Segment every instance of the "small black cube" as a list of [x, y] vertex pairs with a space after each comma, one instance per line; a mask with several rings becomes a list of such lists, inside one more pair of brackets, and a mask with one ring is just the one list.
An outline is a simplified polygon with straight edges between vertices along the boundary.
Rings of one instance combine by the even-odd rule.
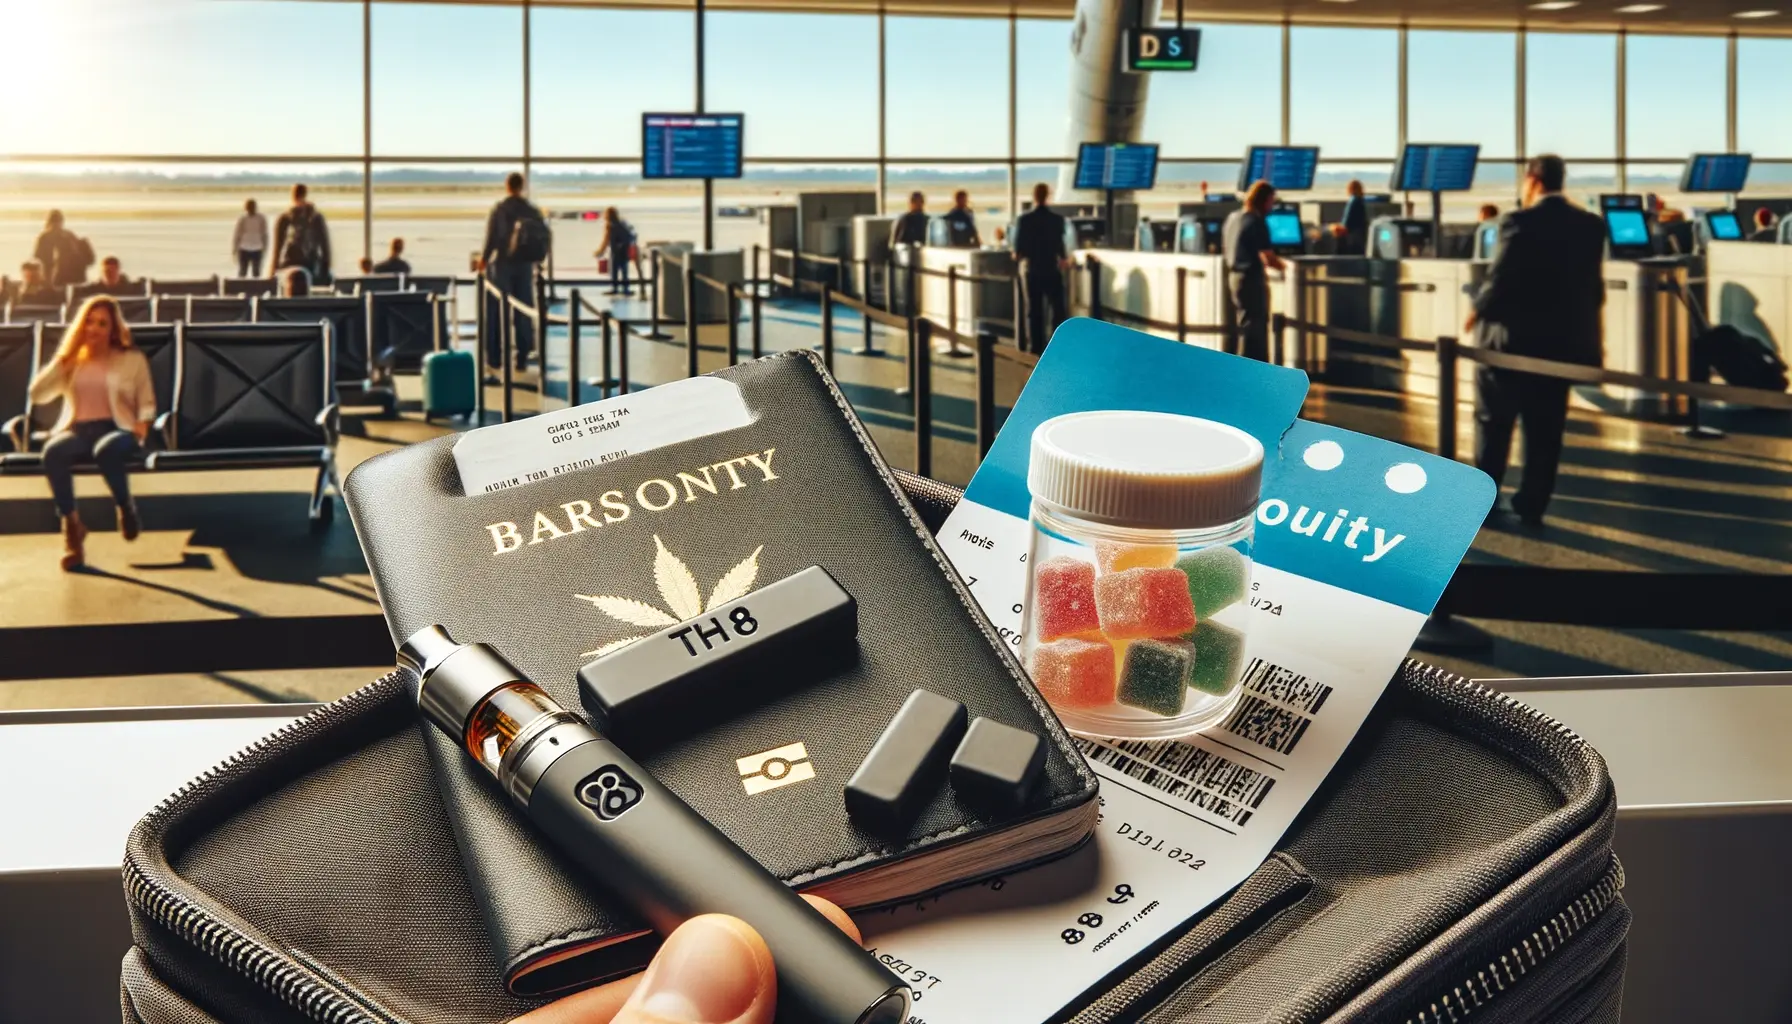
[[973, 721], [950, 762], [950, 777], [955, 790], [966, 802], [988, 811], [1010, 813], [1019, 809], [1041, 773], [1045, 757], [1045, 743], [1037, 734], [980, 717]]
[[885, 833], [901, 832], [941, 787], [949, 752], [964, 732], [967, 712], [962, 704], [926, 690], [914, 690], [897, 713], [845, 787], [844, 802], [851, 817], [862, 826]]

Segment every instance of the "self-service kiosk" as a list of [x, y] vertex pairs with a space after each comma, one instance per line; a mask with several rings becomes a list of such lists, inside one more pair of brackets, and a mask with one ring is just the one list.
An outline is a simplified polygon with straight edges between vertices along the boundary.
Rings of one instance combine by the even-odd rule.
[[1141, 218], [1136, 234], [1136, 247], [1138, 251], [1172, 252], [1176, 251], [1179, 222], [1161, 220], [1155, 221], [1148, 218]]
[[1693, 222], [1698, 250], [1703, 251], [1712, 241], [1743, 241], [1745, 236], [1736, 211], [1727, 209], [1697, 211]]
[[1203, 216], [1192, 214], [1183, 214], [1177, 222], [1175, 251], [1184, 254], [1220, 255], [1223, 249], [1223, 237], [1224, 215], [1214, 216]]
[[936, 247], [957, 248], [974, 248], [974, 229], [964, 222], [943, 215], [931, 217], [928, 222], [927, 233], [927, 245]]
[[1379, 217], [1371, 223], [1369, 231], [1369, 257], [1380, 260], [1397, 260], [1419, 258], [1428, 255], [1432, 246], [1433, 226], [1430, 221], [1398, 217]]
[[1278, 204], [1264, 217], [1271, 245], [1278, 255], [1289, 256], [1305, 255], [1307, 249], [1307, 242], [1299, 209], [1291, 204]]
[[[1606, 260], [1603, 267], [1605, 360], [1606, 368], [1673, 379], [1684, 379], [1688, 370], [1690, 322], [1687, 307], [1690, 277], [1702, 261], [1691, 254], [1663, 254], [1644, 196], [1609, 194], [1598, 198], [1606, 231]], [[1604, 386], [1605, 399], [1628, 412], [1650, 415], [1672, 412], [1676, 399], [1628, 388]]]

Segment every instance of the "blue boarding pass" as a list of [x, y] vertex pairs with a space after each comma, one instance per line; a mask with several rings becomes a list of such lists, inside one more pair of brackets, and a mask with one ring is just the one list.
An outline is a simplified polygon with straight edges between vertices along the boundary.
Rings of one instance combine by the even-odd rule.
[[1078, 740], [1103, 786], [1095, 841], [1062, 861], [873, 914], [863, 920], [867, 945], [914, 988], [916, 1024], [1030, 1024], [1077, 1005], [1131, 959], [1220, 899], [1261, 864], [1337, 762], [1396, 671], [1493, 503], [1494, 482], [1474, 468], [1384, 440], [1296, 418], [1308, 388], [1304, 374], [1082, 318], [1059, 328], [961, 502], [939, 534], [942, 546], [1001, 635], [1018, 650], [1024, 607], [1029, 498], [1025, 484], [1032, 429], [1053, 415], [1101, 409], [1130, 409], [1189, 414], [1229, 423], [1256, 435], [1266, 452], [1256, 529], [1242, 698], [1225, 723], [1183, 741]]

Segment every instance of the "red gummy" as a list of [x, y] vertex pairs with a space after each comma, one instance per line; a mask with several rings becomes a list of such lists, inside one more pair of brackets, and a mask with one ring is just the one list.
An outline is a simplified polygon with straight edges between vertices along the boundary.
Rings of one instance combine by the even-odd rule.
[[1034, 651], [1032, 675], [1036, 687], [1050, 704], [1059, 708], [1090, 708], [1107, 706], [1115, 701], [1117, 682], [1114, 647], [1107, 642], [1067, 638], [1039, 645]]
[[1039, 640], [1048, 642], [1069, 636], [1098, 633], [1100, 626], [1095, 597], [1095, 567], [1071, 556], [1059, 556], [1039, 564], [1036, 570], [1033, 606]]
[[1189, 633], [1196, 627], [1196, 615], [1186, 574], [1177, 567], [1163, 568], [1138, 568], [1105, 575], [1096, 580], [1095, 591], [1099, 622], [1104, 635], [1113, 640], [1180, 637]]

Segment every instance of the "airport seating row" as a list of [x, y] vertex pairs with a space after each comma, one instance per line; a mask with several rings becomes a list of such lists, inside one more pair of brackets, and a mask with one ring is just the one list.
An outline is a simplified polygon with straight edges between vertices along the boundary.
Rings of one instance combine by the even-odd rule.
[[[338, 488], [334, 454], [339, 428], [333, 331], [327, 319], [306, 322], [205, 324], [199, 323], [146, 324], [133, 327], [133, 340], [148, 358], [159, 414], [133, 469], [150, 472], [240, 469], [315, 468], [317, 472], [308, 510], [314, 524], [328, 524], [334, 513], [328, 494]], [[4, 419], [0, 475], [34, 475], [42, 472], [42, 448], [59, 413], [61, 400], [33, 402], [28, 387], [40, 366], [53, 356], [62, 332], [50, 324], [0, 324], [0, 419]]]

